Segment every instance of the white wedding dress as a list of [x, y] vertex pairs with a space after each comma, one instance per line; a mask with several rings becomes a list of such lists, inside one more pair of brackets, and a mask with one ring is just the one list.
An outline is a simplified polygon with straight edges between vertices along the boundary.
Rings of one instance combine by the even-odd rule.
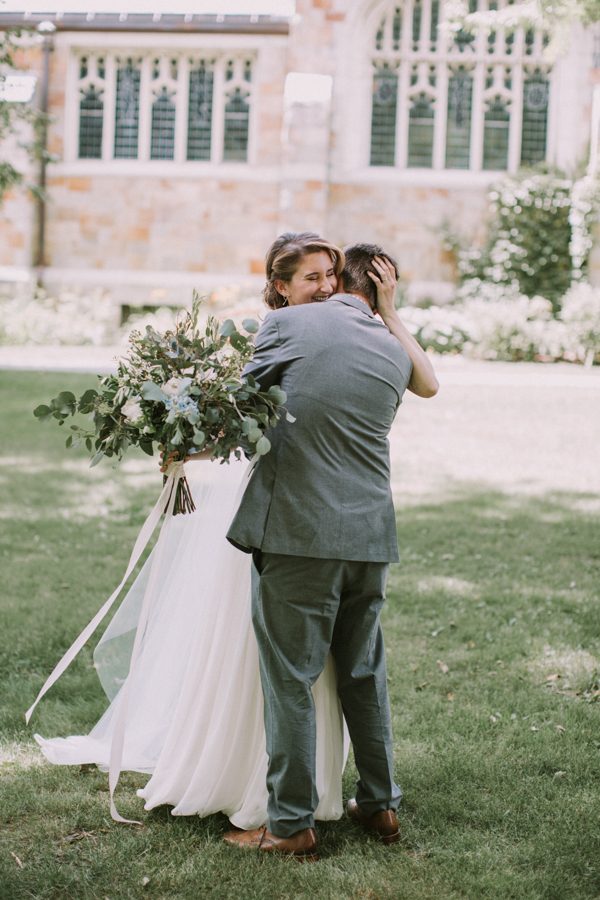
[[[138, 792], [148, 809], [167, 803], [175, 815], [205, 815], [223, 811], [235, 826], [246, 829], [261, 826], [266, 820], [267, 793], [265, 784], [267, 764], [257, 649], [250, 617], [251, 557], [230, 546], [225, 536], [247, 481], [248, 463], [196, 461], [184, 467], [196, 507], [195, 513], [168, 518], [159, 540], [102, 638], [93, 656], [97, 672], [111, 703], [89, 735], [47, 739], [34, 735], [48, 761], [58, 764], [94, 763], [108, 770], [114, 729], [125, 678], [129, 679], [123, 751], [119, 768], [152, 774], [145, 787]], [[343, 814], [341, 783], [348, 745], [337, 693], [332, 659], [313, 688], [317, 720], [317, 789], [320, 800], [316, 815], [320, 820], [337, 819]], [[145, 602], [148, 615], [132, 670], [127, 676], [143, 598], [150, 584], [150, 593]]]

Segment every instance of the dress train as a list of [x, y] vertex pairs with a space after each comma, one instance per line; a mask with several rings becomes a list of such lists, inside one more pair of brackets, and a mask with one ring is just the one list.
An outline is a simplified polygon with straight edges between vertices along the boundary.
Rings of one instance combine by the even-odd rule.
[[[221, 811], [239, 828], [255, 828], [266, 821], [267, 792], [265, 783], [267, 763], [257, 648], [250, 617], [251, 558], [232, 547], [224, 537], [246, 484], [248, 465], [245, 461], [225, 464], [198, 461], [186, 465], [186, 474], [197, 511], [168, 519], [159, 560], [153, 550], [95, 650], [94, 664], [111, 704], [88, 735], [49, 739], [34, 735], [48, 761], [57, 764], [93, 763], [108, 770], [113, 731], [143, 599], [153, 565], [150, 610], [141, 648], [130, 678], [122, 768], [152, 775], [140, 792], [147, 810], [168, 803], [174, 815], [206, 815]], [[315, 816], [321, 820], [336, 819], [342, 815], [341, 777], [349, 746], [337, 693], [334, 667], [331, 658], [313, 689], [317, 722], [317, 789], [320, 800]]]

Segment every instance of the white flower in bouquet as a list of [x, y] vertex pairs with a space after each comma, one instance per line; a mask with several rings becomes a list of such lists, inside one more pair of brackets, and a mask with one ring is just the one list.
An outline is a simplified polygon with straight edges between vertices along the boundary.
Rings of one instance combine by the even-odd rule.
[[186, 393], [188, 390], [192, 382], [192, 378], [186, 378], [172, 377], [160, 387], [163, 393], [169, 397], [174, 398]]
[[121, 412], [127, 421], [134, 424], [143, 419], [143, 410], [141, 404], [141, 397], [137, 396], [132, 396], [121, 408]]

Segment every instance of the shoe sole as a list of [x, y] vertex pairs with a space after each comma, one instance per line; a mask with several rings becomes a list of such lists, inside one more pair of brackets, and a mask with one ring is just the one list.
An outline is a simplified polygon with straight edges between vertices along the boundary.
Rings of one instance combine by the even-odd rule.
[[303, 854], [292, 854], [292, 858], [296, 861], [302, 863], [312, 863], [320, 861], [320, 855], [317, 853], [305, 853]]
[[400, 831], [390, 834], [383, 834], [371, 828], [363, 822], [349, 814], [347, 814], [350, 821], [362, 828], [368, 834], [380, 840], [385, 845], [390, 845], [399, 842], [401, 839], [401, 835]]
[[400, 831], [389, 835], [381, 835], [375, 832], [371, 832], [372, 834], [376, 834], [384, 845], [390, 845], [399, 842], [401, 838]]

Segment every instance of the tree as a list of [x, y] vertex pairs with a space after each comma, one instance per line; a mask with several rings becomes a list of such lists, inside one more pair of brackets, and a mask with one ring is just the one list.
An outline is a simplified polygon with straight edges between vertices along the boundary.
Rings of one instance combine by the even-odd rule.
[[600, 0], [524, 0], [497, 10], [469, 12], [469, 0], [451, 0], [448, 4], [446, 28], [451, 31], [460, 31], [472, 33], [482, 30], [488, 32], [501, 27], [509, 31], [522, 27], [526, 29], [538, 28], [550, 35], [551, 39], [547, 52], [549, 56], [557, 56], [568, 40], [568, 35], [574, 22], [579, 22], [585, 26], [600, 21]]
[[25, 183], [28, 190], [35, 195], [39, 195], [39, 187], [35, 184], [25, 182], [25, 174], [9, 160], [4, 157], [7, 151], [8, 138], [17, 134], [23, 124], [29, 125], [29, 138], [21, 143], [31, 161], [39, 161], [46, 155], [44, 137], [47, 126], [48, 117], [31, 102], [13, 102], [3, 89], [8, 75], [17, 69], [15, 58], [19, 45], [19, 41], [25, 33], [22, 29], [9, 29], [0, 35], [0, 205], [9, 190], [14, 186]]

